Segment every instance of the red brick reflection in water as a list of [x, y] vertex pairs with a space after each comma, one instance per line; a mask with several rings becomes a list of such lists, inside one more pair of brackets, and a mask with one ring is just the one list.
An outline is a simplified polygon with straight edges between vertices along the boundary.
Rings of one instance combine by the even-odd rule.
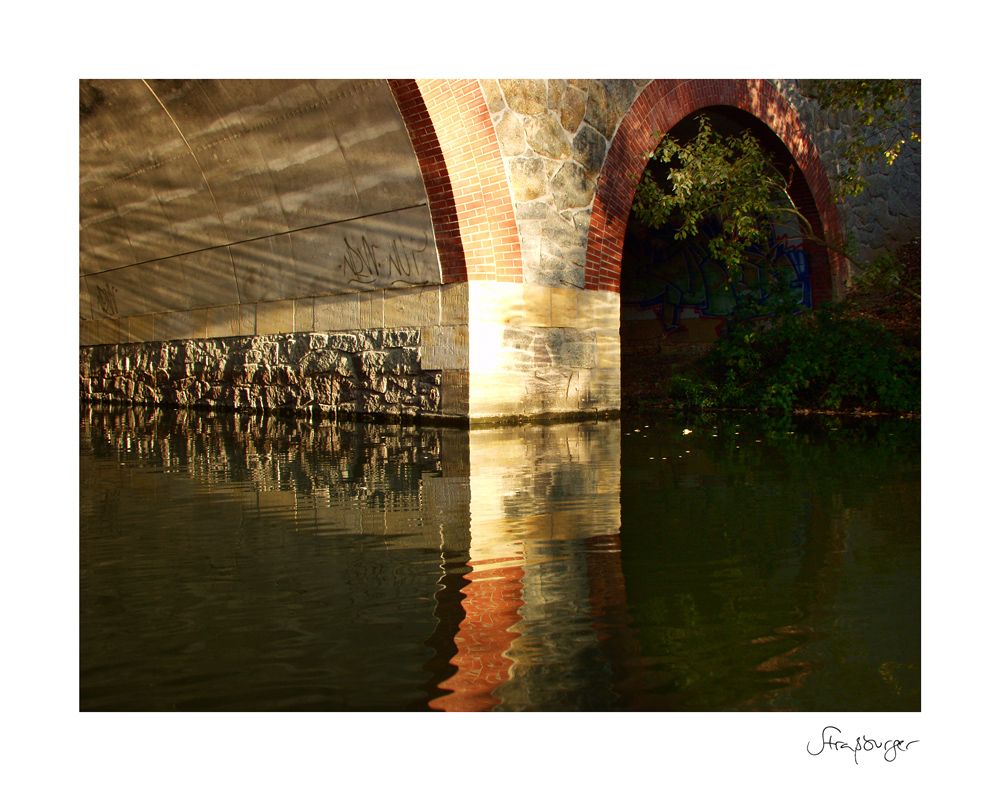
[[466, 576], [470, 583], [461, 590], [466, 597], [462, 603], [466, 615], [454, 640], [457, 653], [450, 662], [459, 669], [451, 678], [439, 685], [440, 689], [449, 690], [450, 694], [431, 700], [430, 708], [445, 711], [489, 711], [501, 701], [492, 694], [498, 685], [507, 680], [513, 661], [505, 655], [519, 634], [510, 630], [523, 619], [517, 612], [523, 604], [521, 580], [524, 574], [520, 558], [501, 558], [497, 559], [470, 561], [473, 571]]

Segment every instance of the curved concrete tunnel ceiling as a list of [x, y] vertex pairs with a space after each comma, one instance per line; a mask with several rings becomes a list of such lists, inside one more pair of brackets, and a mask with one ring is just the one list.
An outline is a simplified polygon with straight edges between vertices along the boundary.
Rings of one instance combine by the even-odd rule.
[[82, 80], [80, 114], [80, 319], [179, 311], [375, 289], [441, 283], [441, 274], [423, 180], [406, 128], [385, 80], [148, 80]]

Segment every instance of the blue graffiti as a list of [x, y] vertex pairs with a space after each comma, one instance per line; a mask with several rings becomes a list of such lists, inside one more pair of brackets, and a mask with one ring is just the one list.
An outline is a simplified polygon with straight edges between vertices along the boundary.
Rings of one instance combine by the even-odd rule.
[[[751, 300], [761, 306], [761, 315], [768, 314], [767, 303], [772, 295], [773, 283], [763, 272], [764, 266], [753, 263], [767, 252], [761, 247], [753, 247], [736, 280], [731, 278], [724, 264], [712, 258], [705, 240], [722, 231], [718, 221], [713, 218], [701, 228], [706, 233], [698, 239], [674, 240], [672, 232], [655, 235], [650, 243], [644, 244], [635, 240], [626, 248], [626, 261], [623, 270], [623, 303], [641, 312], [651, 312], [659, 321], [666, 335], [683, 329], [679, 319], [692, 317], [724, 319], [743, 301]], [[812, 308], [809, 256], [801, 244], [791, 242], [786, 234], [779, 236], [772, 226], [767, 267], [783, 279], [802, 308]]]

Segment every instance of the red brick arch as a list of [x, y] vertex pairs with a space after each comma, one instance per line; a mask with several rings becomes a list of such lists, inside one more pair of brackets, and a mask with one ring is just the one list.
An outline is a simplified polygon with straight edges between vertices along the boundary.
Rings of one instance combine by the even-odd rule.
[[[692, 112], [715, 105], [734, 107], [753, 115], [770, 128], [792, 156], [808, 187], [796, 204], [821, 237], [837, 244], [842, 241], [841, 225], [833, 200], [832, 190], [819, 154], [802, 125], [797, 113], [772, 84], [764, 80], [655, 80], [646, 87], [626, 114], [612, 142], [598, 182], [588, 240], [585, 287], [592, 290], [620, 291], [622, 246], [638, 175], [642, 173], [659, 138]], [[820, 246], [811, 248], [814, 305], [840, 294], [841, 262], [839, 256]]]
[[472, 280], [521, 281], [521, 248], [507, 177], [491, 116], [477, 80], [388, 80], [409, 133], [422, 173], [427, 193], [444, 282]]

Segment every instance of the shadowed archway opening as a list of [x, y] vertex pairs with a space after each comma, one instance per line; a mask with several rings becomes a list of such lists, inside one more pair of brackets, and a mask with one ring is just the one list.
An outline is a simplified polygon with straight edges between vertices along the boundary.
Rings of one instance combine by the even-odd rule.
[[[748, 248], [738, 274], [732, 272], [712, 254], [707, 243], [722, 231], [719, 216], [711, 216], [699, 224], [697, 235], [681, 238], [675, 234], [679, 219], [654, 228], [644, 222], [631, 210], [623, 240], [621, 263], [621, 335], [623, 358], [623, 390], [634, 387], [630, 379], [637, 371], [649, 374], [651, 358], [670, 366], [706, 352], [727, 331], [727, 323], [737, 309], [750, 307], [767, 316], [779, 290], [804, 310], [829, 301], [832, 290], [827, 250], [807, 237], [821, 228], [816, 203], [803, 172], [779, 137], [764, 123], [750, 113], [731, 106], [713, 105], [689, 113], [669, 130], [666, 135], [684, 146], [695, 138], [704, 119], [719, 136], [730, 139], [749, 131], [779, 172], [789, 178], [789, 194], [796, 210], [808, 219], [808, 223], [787, 215], [775, 215], [768, 227], [769, 243]], [[644, 172], [669, 194], [671, 166], [654, 158], [647, 163]]]

